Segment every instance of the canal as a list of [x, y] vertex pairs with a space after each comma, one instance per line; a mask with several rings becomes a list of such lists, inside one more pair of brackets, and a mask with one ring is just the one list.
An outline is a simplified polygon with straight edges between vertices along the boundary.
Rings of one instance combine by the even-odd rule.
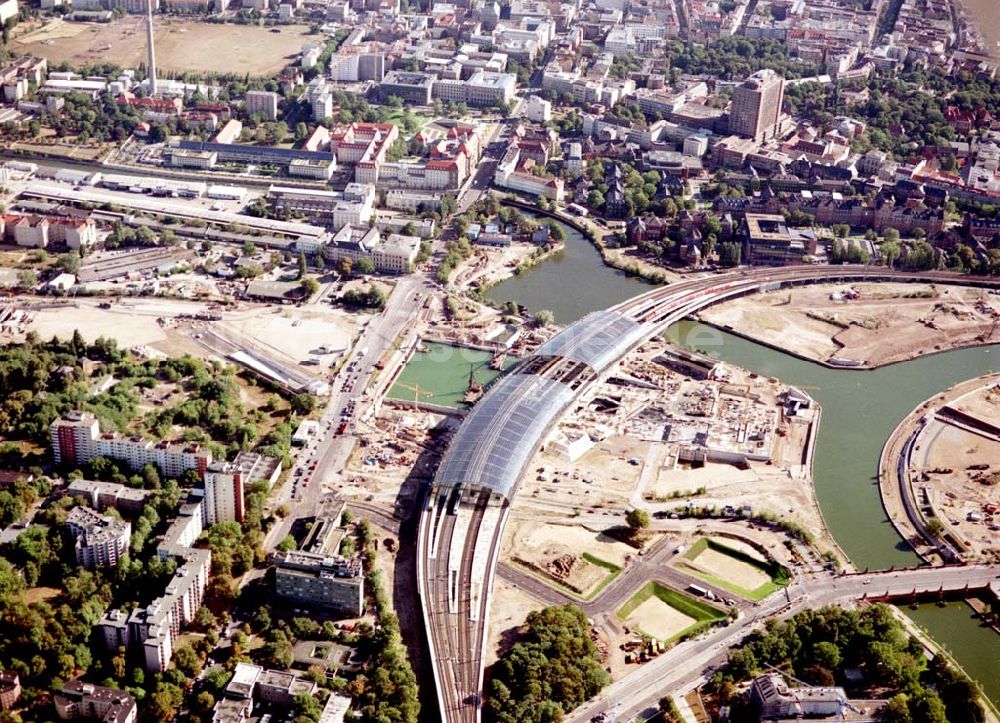
[[[881, 447], [897, 423], [917, 405], [955, 383], [1000, 368], [1000, 346], [961, 349], [875, 370], [853, 371], [830, 369], [697, 323], [685, 321], [671, 327], [667, 337], [725, 361], [806, 389], [822, 405], [823, 415], [814, 458], [813, 475], [820, 508], [835, 540], [858, 569], [913, 565], [920, 561], [886, 518], [875, 479]], [[553, 311], [559, 323], [566, 324], [591, 311], [610, 306], [649, 288], [643, 281], [628, 278], [604, 265], [598, 251], [578, 232], [566, 226], [566, 248], [560, 258], [539, 265], [492, 288], [489, 294], [493, 299], [518, 301], [533, 312], [544, 307]], [[995, 706], [1000, 706], [1000, 637], [980, 625], [967, 605], [954, 603], [941, 607], [933, 605], [904, 610], [950, 652], [970, 676], [978, 681]]]

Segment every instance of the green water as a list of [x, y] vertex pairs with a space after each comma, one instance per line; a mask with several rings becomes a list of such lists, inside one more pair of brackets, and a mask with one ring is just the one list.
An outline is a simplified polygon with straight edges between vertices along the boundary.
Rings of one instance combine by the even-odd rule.
[[[421, 402], [455, 408], [464, 408], [463, 398], [468, 388], [470, 371], [478, 384], [485, 386], [498, 377], [500, 372], [489, 367], [493, 356], [490, 352], [439, 343], [425, 343], [426, 352], [415, 352], [389, 391], [388, 398], [412, 402], [416, 397]], [[509, 366], [514, 360], [509, 356], [504, 365]]]
[[[819, 401], [823, 409], [813, 468], [816, 492], [821, 509], [834, 538], [857, 567], [882, 568], [913, 565], [920, 562], [885, 517], [875, 479], [881, 447], [898, 422], [923, 401], [954, 384], [1000, 367], [1000, 346], [958, 350], [929, 356], [876, 370], [854, 371], [829, 369], [693, 322], [681, 322], [670, 329], [669, 336], [726, 361], [804, 388]], [[644, 282], [626, 277], [603, 264], [598, 252], [581, 234], [567, 227], [566, 248], [561, 255], [491, 289], [490, 296], [501, 301], [514, 300], [532, 310], [551, 309], [561, 324], [568, 324], [591, 311], [608, 307], [650, 288]], [[1000, 636], [980, 627], [967, 604], [955, 603], [943, 607], [927, 606], [907, 612], [953, 655], [967, 673], [979, 682], [993, 703], [1000, 707]]]
[[599, 251], [580, 232], [561, 222], [543, 218], [546, 223], [554, 223], [562, 228], [565, 235], [564, 248], [537, 265], [492, 287], [486, 294], [490, 299], [500, 302], [513, 301], [526, 307], [531, 315], [543, 308], [552, 311], [558, 324], [567, 325], [590, 312], [607, 308], [647, 291], [650, 287], [646, 282], [605, 265]]

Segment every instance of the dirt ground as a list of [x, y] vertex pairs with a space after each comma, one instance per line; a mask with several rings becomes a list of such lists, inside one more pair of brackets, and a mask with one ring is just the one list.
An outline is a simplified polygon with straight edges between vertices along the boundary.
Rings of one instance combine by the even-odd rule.
[[[919, 500], [919, 489], [926, 490], [931, 506], [951, 533], [970, 547], [970, 559], [1000, 559], [1000, 535], [995, 514], [986, 511], [986, 505], [1000, 503], [1000, 463], [1000, 442], [950, 424], [937, 417], [927, 425], [918, 440], [911, 459], [916, 472], [920, 473], [920, 481], [913, 484]], [[965, 395], [952, 405], [994, 424], [1000, 423], [1000, 395], [994, 387]]]
[[637, 607], [625, 622], [634, 629], [639, 629], [655, 638], [662, 640], [668, 640], [698, 621], [688, 616], [653, 595]]
[[516, 556], [540, 566], [560, 555], [567, 554], [580, 555], [587, 553], [622, 568], [636, 553], [635, 549], [606, 535], [575, 525], [547, 524], [525, 521], [511, 521], [508, 525], [503, 553], [505, 557]]
[[530, 612], [544, 608], [543, 603], [498, 576], [495, 580], [486, 642], [484, 650], [485, 665], [490, 666], [496, 661], [500, 650], [509, 646], [511, 637], [523, 623]]
[[746, 590], [753, 590], [769, 582], [771, 578], [760, 569], [726, 554], [717, 551], [707, 547], [694, 559], [686, 563], [708, 574], [730, 582]]
[[[305, 308], [281, 308], [280, 312], [222, 322], [222, 327], [230, 327], [239, 333], [251, 336], [264, 345], [278, 349], [284, 354], [298, 361], [316, 359], [328, 365], [349, 348], [357, 333], [357, 318], [342, 310], [310, 311]], [[331, 353], [317, 354], [320, 347], [326, 347]]]
[[[273, 33], [267, 28], [246, 25], [216, 24], [158, 17], [155, 21], [156, 60], [161, 70], [273, 75], [295, 59], [305, 44], [322, 42], [322, 36], [309, 34], [308, 26], [288, 25]], [[66, 22], [58, 18], [40, 27], [36, 22], [19, 33], [11, 44], [16, 53], [30, 53], [47, 57], [51, 64], [66, 62], [79, 66], [91, 63], [112, 63], [127, 68], [135, 68], [146, 56], [144, 18], [137, 16], [128, 16], [107, 24]]]
[[[995, 326], [1000, 314], [1000, 300], [979, 289], [928, 285], [883, 283], [879, 284], [832, 284], [780, 290], [741, 299], [704, 310], [699, 316], [708, 323], [731, 328], [742, 334], [792, 351], [808, 358], [824, 361], [832, 357], [862, 361], [870, 368], [911, 358], [928, 352], [973, 344], [985, 340], [1000, 341], [1000, 331]], [[849, 290], [859, 292], [856, 300], [838, 300], [832, 297]]]

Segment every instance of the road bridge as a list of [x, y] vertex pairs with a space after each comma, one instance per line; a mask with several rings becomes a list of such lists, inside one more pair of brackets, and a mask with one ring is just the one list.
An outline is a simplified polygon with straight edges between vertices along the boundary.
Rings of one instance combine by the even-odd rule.
[[1000, 280], [934, 271], [906, 272], [871, 266], [798, 266], [747, 270], [705, 275], [650, 291], [603, 311], [594, 312], [566, 328], [527, 357], [516, 369], [498, 381], [465, 418], [443, 458], [421, 516], [418, 537], [417, 577], [442, 719], [450, 723], [472, 723], [480, 719], [483, 651], [497, 557], [509, 505], [516, 495], [520, 479], [546, 435], [569, 406], [591, 385], [604, 379], [616, 363], [632, 349], [672, 324], [706, 307], [733, 298], [787, 286], [833, 282], [882, 281], [936, 283], [1000, 287]]

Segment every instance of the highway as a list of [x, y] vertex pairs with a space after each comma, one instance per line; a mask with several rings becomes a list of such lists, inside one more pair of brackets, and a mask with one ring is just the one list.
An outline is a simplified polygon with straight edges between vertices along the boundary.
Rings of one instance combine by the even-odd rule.
[[[512, 463], [504, 446], [515, 439], [520, 453], [530, 446], [535, 451], [566, 408], [593, 383], [603, 378], [626, 353], [671, 324], [713, 304], [736, 297], [790, 285], [830, 282], [907, 281], [1000, 287], [1000, 281], [941, 272], [906, 272], [867, 266], [802, 266], [743, 270], [703, 276], [656, 289], [578, 321], [556, 336], [493, 387], [476, 408], [497, 408], [497, 416], [484, 432], [482, 415], [474, 421], [475, 410], [462, 423], [437, 474], [427, 507], [422, 511], [418, 535], [418, 583], [442, 719], [451, 723], [479, 721], [483, 665], [482, 641], [487, 628], [489, 600], [506, 515], [532, 454]], [[694, 651], [663, 656], [642, 671], [664, 659], [674, 661], [676, 677], [711, 659], [714, 644], [721, 651], [746, 632], [746, 621], [692, 644]], [[503, 403], [505, 393], [544, 417], [543, 424], [533, 424]], [[785, 605], [779, 598], [756, 610], [755, 618], [762, 619]], [[457, 479], [441, 477], [442, 469], [467, 470], [471, 478]], [[506, 481], [516, 475], [511, 487], [480, 495], [484, 487]], [[614, 695], [615, 702], [642, 699], [641, 689]], [[525, 378], [530, 374], [556, 383], [535, 384], [533, 391]], [[841, 599], [818, 586], [817, 601]], [[653, 678], [657, 692], [674, 686], [661, 677]], [[490, 529], [477, 529], [482, 519], [490, 519]], [[479, 424], [465, 440], [462, 433], [473, 424]], [[500, 507], [500, 513], [486, 513], [482, 507]], [[509, 470], [497, 474], [496, 466], [505, 462]], [[467, 455], [471, 462], [463, 467], [460, 455]], [[482, 564], [470, 564], [477, 551]], [[849, 600], [848, 587], [837, 587]], [[483, 404], [492, 397], [501, 404]]]

